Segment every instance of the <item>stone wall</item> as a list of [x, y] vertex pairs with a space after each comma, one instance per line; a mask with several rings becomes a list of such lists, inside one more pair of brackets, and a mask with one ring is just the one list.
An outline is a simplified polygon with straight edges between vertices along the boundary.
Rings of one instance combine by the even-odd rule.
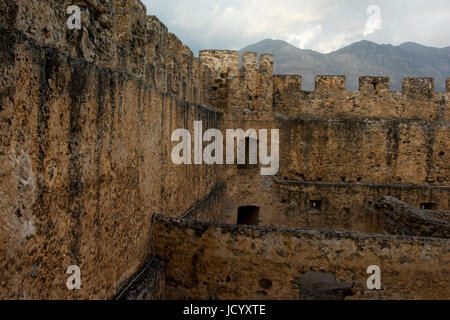
[[[272, 89], [266, 92], [273, 97], [269, 106], [250, 93], [262, 88], [258, 85], [265, 82], [263, 56], [259, 57], [260, 65], [258, 70], [258, 57], [251, 53], [243, 53], [240, 67], [238, 53], [233, 51], [216, 50], [201, 52], [200, 58], [211, 70], [211, 85], [214, 98], [211, 103], [225, 112], [223, 124], [224, 128], [253, 128], [280, 129], [280, 172], [276, 179], [308, 184], [314, 187], [298, 188], [298, 194], [291, 188], [288, 196], [282, 196], [263, 177], [258, 177], [256, 171], [242, 172], [235, 166], [225, 166], [220, 172], [222, 179], [227, 181], [226, 221], [235, 224], [238, 206], [252, 205], [260, 207], [260, 223], [266, 225], [312, 226], [342, 229], [365, 230], [364, 213], [368, 203], [375, 201], [384, 195], [398, 196], [417, 207], [423, 202], [436, 203], [436, 209], [449, 210], [449, 167], [450, 148], [447, 138], [450, 134], [449, 117], [449, 94], [434, 92], [433, 79], [405, 78], [402, 92], [389, 92], [389, 79], [382, 77], [361, 77], [359, 92], [345, 92], [345, 76], [317, 76], [315, 92], [306, 92], [301, 90], [302, 76], [272, 76]], [[309, 215], [307, 204], [314, 200], [322, 200], [326, 211], [319, 215]], [[257, 107], [244, 112], [229, 107], [237, 104], [242, 108], [250, 101], [256, 101]], [[272, 114], [262, 112], [258, 114], [258, 110], [271, 110]], [[289, 206], [298, 200], [299, 205]]]
[[316, 90], [311, 92], [301, 90], [302, 76], [284, 76], [274, 76], [273, 81], [274, 89], [274, 100], [273, 111], [292, 117], [313, 118], [357, 118], [408, 119], [421, 120], [429, 122], [443, 121], [447, 122], [450, 120], [449, 95], [450, 91], [444, 92], [434, 92], [434, 80], [427, 78], [403, 78], [403, 90], [399, 92], [389, 91], [389, 78], [377, 77], [360, 77], [360, 90], [355, 92], [345, 91], [345, 76], [316, 76]]
[[[317, 182], [305, 182], [277, 180], [273, 189], [278, 195], [279, 204], [277, 210], [265, 224], [290, 226], [291, 227], [323, 228], [337, 230], [350, 230], [368, 232], [374, 232], [373, 228], [368, 224], [369, 218], [368, 209], [384, 196], [391, 196], [401, 200], [419, 209], [423, 203], [434, 203], [437, 209], [448, 208], [450, 187], [436, 187], [405, 185], [379, 185]], [[319, 207], [313, 207], [314, 203], [319, 203]]]
[[241, 68], [239, 65], [239, 51], [217, 50], [205, 50], [200, 52], [200, 61], [211, 70], [208, 86], [212, 89], [212, 96], [210, 103], [214, 106], [225, 112], [225, 120], [234, 121], [239, 120], [266, 121], [272, 119], [273, 87], [273, 56], [269, 55], [260, 55], [250, 52], [243, 53]]
[[450, 122], [435, 122], [431, 123], [419, 120], [364, 118], [305, 118], [301, 117], [282, 122], [279, 126], [284, 128], [283, 142], [280, 146], [282, 151], [281, 157], [284, 164], [281, 171], [281, 176], [294, 180], [314, 182], [382, 184], [450, 185], [450, 147], [448, 138], [450, 134]]
[[[82, 29], [69, 31], [66, 25], [68, 0], [58, 1], [13, 0], [0, 2], [0, 198], [0, 257], [0, 299], [102, 299], [114, 297], [147, 262], [151, 253], [151, 217], [155, 212], [174, 217], [235, 223], [239, 206], [260, 206], [259, 223], [325, 228], [365, 230], [365, 206], [383, 195], [392, 195], [418, 207], [422, 201], [436, 204], [436, 209], [449, 210], [449, 85], [446, 93], [435, 93], [432, 79], [404, 79], [403, 92], [390, 92], [387, 78], [362, 77], [359, 92], [345, 92], [345, 78], [337, 76], [318, 76], [314, 92], [302, 92], [300, 76], [273, 76], [273, 56], [244, 53], [240, 67], [238, 51], [201, 51], [199, 59], [155, 17], [148, 16], [140, 0], [82, 1]], [[332, 232], [241, 228], [172, 221], [166, 217], [158, 219], [157, 253], [167, 262], [169, 298], [297, 298], [315, 294], [369, 298], [441, 298], [448, 287], [448, 243], [442, 240], [384, 237]], [[202, 120], [204, 129], [281, 129], [281, 170], [276, 180], [261, 176], [258, 168], [243, 169], [237, 165], [211, 166], [204, 165], [176, 166], [171, 163], [171, 133], [180, 127], [193, 131], [194, 120]], [[364, 267], [380, 262], [387, 270], [386, 291], [367, 294], [362, 286], [366, 278]], [[66, 267], [76, 264], [82, 269], [82, 291], [69, 291], [66, 287]], [[325, 279], [330, 288], [318, 293], [298, 288], [316, 278]], [[318, 199], [324, 212], [315, 213]]]
[[[137, 2], [114, 1], [112, 10], [118, 10], [111, 30], [99, 23], [101, 9], [89, 5], [84, 11], [84, 15], [90, 14], [81, 31], [67, 32], [64, 1], [9, 1], [1, 3], [0, 51], [0, 123], [0, 256], [0, 299], [106, 299], [114, 296], [144, 264], [150, 254], [150, 216], [158, 211], [177, 217], [208, 194], [219, 183], [215, 166], [174, 166], [171, 160], [171, 133], [178, 128], [193, 129], [194, 120], [203, 120], [205, 129], [220, 127], [221, 114], [200, 104], [203, 98], [197, 59], [154, 18], [146, 18], [144, 8]], [[66, 270], [72, 264], [81, 268], [82, 290], [68, 291]], [[49, 31], [50, 40], [44, 37], [43, 30], [48, 24], [57, 29]], [[119, 30], [131, 27], [125, 36]], [[145, 48], [142, 57], [136, 51]]]
[[[448, 249], [450, 240], [444, 239], [416, 238], [393, 236], [370, 235], [359, 233], [278, 228], [274, 227], [249, 227], [202, 223], [190, 221], [176, 220], [160, 215], [155, 222], [155, 252], [166, 264], [166, 298], [171, 299], [307, 299], [315, 298], [340, 299], [447, 299], [450, 288], [448, 284], [450, 255]], [[381, 269], [382, 290], [372, 291], [367, 289], [366, 282], [369, 276], [366, 272], [370, 265], [378, 265]]]
[[375, 203], [372, 208], [369, 220], [371, 220], [372, 232], [377, 233], [384, 233], [402, 235], [420, 236], [442, 238], [450, 238], [450, 223], [431, 214], [427, 211], [423, 210], [419, 210], [393, 197], [384, 197]]
[[163, 93], [173, 94], [177, 97], [200, 104], [207, 104], [209, 93], [204, 80], [209, 77], [207, 68], [201, 65], [190, 50], [154, 16], [147, 16], [146, 7], [138, 0], [123, 1], [119, 0], [102, 1], [96, 0], [77, 1], [77, 5], [81, 8], [82, 30], [68, 30], [66, 22], [69, 16], [66, 11], [68, 6], [73, 5], [73, 0], [49, 0], [45, 1], [11, 0], [0, 3], [0, 23], [4, 28], [17, 30], [36, 41], [39, 46], [52, 47], [69, 55], [110, 69], [123, 71], [135, 75]]

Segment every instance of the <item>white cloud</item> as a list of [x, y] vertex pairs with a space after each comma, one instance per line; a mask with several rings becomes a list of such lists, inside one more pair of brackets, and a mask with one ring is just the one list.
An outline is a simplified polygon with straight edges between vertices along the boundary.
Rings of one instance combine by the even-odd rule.
[[364, 36], [368, 36], [368, 35], [373, 33], [377, 30], [380, 30], [382, 26], [382, 18], [381, 11], [380, 7], [379, 7], [375, 5], [372, 5], [367, 8], [367, 13], [369, 16], [367, 20], [365, 30], [363, 34]]
[[311, 29], [303, 31], [297, 34], [288, 33], [284, 38], [286, 41], [300, 48], [304, 49], [310, 46], [313, 42], [313, 41], [317, 39], [320, 34], [322, 30], [322, 26], [321, 25], [317, 25]]
[[[426, 45], [443, 46], [450, 45], [446, 30], [450, 29], [450, 2], [446, 0], [430, 0], [426, 2], [419, 0], [410, 0], [406, 6], [403, 1], [381, 0], [263, 0], [191, 0], [187, 1], [173, 0], [144, 0], [150, 14], [155, 14], [185, 43], [195, 51], [201, 49], [231, 49], [240, 48], [267, 38], [284, 40], [301, 47], [326, 52], [332, 51], [349, 44], [366, 38], [373, 41], [397, 44], [408, 41], [420, 42]], [[381, 10], [380, 15], [377, 9]]]

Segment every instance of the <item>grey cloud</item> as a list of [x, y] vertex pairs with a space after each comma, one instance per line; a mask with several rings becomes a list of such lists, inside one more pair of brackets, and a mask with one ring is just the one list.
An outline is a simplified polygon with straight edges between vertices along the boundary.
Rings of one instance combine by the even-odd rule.
[[[337, 0], [241, 0], [191, 0], [187, 1], [163, 0], [144, 0], [150, 14], [158, 16], [168, 27], [170, 31], [174, 33], [195, 52], [201, 49], [238, 49], [266, 38], [281, 39], [303, 48], [326, 52], [338, 49], [353, 42], [365, 39], [381, 43], [390, 43], [395, 45], [405, 42], [411, 41], [430, 46], [441, 47], [450, 46], [450, 38], [447, 30], [450, 30], [450, 2], [446, 0], [432, 0], [428, 1], [416, 0], [405, 1], [395, 0]], [[364, 37], [368, 18], [367, 8], [372, 5], [379, 7], [381, 11], [381, 29], [375, 28]]]

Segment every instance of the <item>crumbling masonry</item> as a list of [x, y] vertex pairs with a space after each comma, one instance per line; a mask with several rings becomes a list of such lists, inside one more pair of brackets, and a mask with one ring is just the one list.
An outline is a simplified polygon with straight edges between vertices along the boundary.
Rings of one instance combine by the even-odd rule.
[[[9, 0], [0, 2], [0, 299], [100, 299], [123, 298], [176, 299], [450, 299], [449, 210], [450, 168], [450, 78], [446, 84], [446, 92], [435, 92], [433, 79], [404, 78], [402, 92], [389, 91], [389, 78], [361, 77], [359, 92], [345, 92], [345, 76], [318, 76], [314, 92], [302, 91], [302, 77], [273, 75], [273, 56], [244, 53], [240, 65], [238, 51], [201, 51], [199, 59], [154, 16], [147, 16], [145, 7], [137, 0], [80, 0], [82, 30], [68, 30], [66, 9], [72, 1]], [[280, 172], [274, 177], [261, 176], [258, 167], [231, 165], [174, 165], [171, 161], [171, 133], [177, 128], [193, 129], [194, 120], [203, 121], [203, 129], [280, 129]], [[82, 290], [68, 290], [66, 269], [71, 265], [79, 265], [82, 276]], [[382, 272], [382, 290], [367, 290], [368, 266], [378, 265]]]

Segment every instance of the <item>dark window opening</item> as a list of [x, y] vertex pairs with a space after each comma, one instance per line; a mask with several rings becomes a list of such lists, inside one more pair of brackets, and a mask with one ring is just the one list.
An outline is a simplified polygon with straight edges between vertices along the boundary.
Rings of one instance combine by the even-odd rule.
[[344, 182], [346, 182], [346, 177], [341, 177], [341, 181]]
[[361, 176], [360, 178], [359, 176], [357, 179], [358, 182], [361, 182], [362, 180]]
[[437, 209], [437, 205], [434, 203], [422, 203], [420, 207], [422, 211], [423, 210], [435, 210]]
[[240, 207], [238, 210], [238, 215], [237, 224], [240, 225], [258, 225], [259, 223], [259, 209], [261, 208], [254, 206], [243, 206], [245, 207]]
[[310, 200], [310, 205], [311, 209], [319, 211], [321, 211], [322, 207], [322, 201], [320, 200]]

